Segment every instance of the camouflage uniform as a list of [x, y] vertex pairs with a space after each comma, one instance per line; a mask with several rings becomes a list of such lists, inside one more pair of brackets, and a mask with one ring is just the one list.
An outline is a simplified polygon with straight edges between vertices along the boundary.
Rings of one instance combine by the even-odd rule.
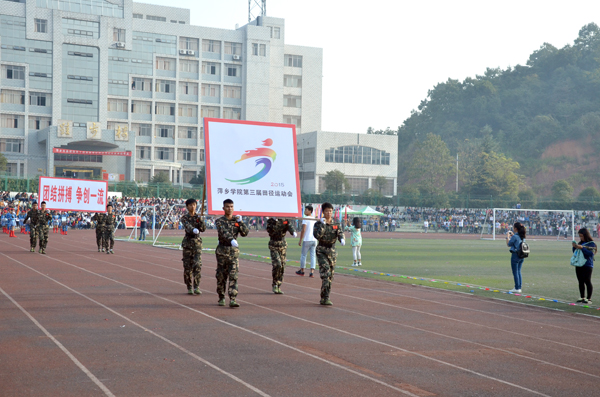
[[315, 223], [313, 233], [314, 237], [318, 240], [318, 244], [316, 248], [316, 254], [319, 266], [320, 279], [322, 279], [321, 296], [321, 300], [328, 300], [329, 298], [336, 263], [337, 253], [335, 249], [336, 240], [341, 241], [344, 237], [342, 228], [338, 222], [333, 221], [329, 224], [318, 222]]
[[96, 230], [95, 230], [98, 249], [99, 251], [104, 245], [103, 240], [105, 227], [106, 215], [103, 213], [96, 213], [91, 219], [91, 220], [96, 222]]
[[52, 216], [48, 210], [43, 211], [40, 209], [38, 210], [37, 225], [37, 234], [39, 239], [39, 243], [40, 251], [45, 252], [48, 240], [49, 228], [48, 222], [52, 219]]
[[30, 245], [32, 250], [35, 250], [37, 243], [37, 221], [39, 213], [38, 209], [34, 207], [29, 210], [23, 222], [25, 224], [26, 220], [30, 220]]
[[192, 215], [188, 213], [181, 217], [180, 221], [186, 233], [181, 243], [183, 251], [184, 283], [188, 289], [194, 288], [195, 289], [199, 287], [201, 276], [201, 265], [202, 239], [199, 234], [194, 234], [193, 230], [197, 228], [200, 233], [206, 231], [206, 225], [203, 219], [198, 214]]
[[116, 224], [116, 216], [113, 212], [112, 214], [107, 213], [104, 214], [105, 218], [105, 222], [103, 232], [103, 242], [105, 250], [109, 253], [109, 249], [113, 249], [114, 245], [114, 228]]
[[243, 222], [239, 222], [234, 218], [228, 219], [224, 216], [216, 220], [216, 225], [218, 233], [218, 239], [219, 243], [216, 249], [217, 267], [216, 273], [217, 283], [217, 291], [220, 300], [225, 298], [225, 286], [229, 278], [228, 294], [231, 299], [235, 299], [238, 293], [238, 286], [237, 282], [238, 278], [239, 262], [238, 263], [239, 253], [239, 249], [231, 245], [231, 240], [237, 239], [239, 233], [243, 238], [248, 235], [249, 231], [248, 227]]
[[282, 285], [286, 261], [287, 245], [285, 238], [287, 232], [293, 235], [295, 230], [291, 223], [287, 220], [281, 219], [276, 220], [271, 217], [267, 222], [267, 231], [270, 237], [269, 246], [272, 265], [272, 269], [273, 287]]

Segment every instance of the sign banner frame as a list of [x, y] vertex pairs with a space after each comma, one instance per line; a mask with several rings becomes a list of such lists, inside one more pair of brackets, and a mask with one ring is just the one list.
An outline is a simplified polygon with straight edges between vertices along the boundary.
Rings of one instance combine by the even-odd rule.
[[[206, 184], [207, 194], [207, 211], [209, 215], [223, 215], [222, 200], [228, 198], [234, 200], [235, 215], [302, 218], [302, 207], [297, 152], [296, 129], [295, 125], [289, 124], [210, 118], [204, 117], [204, 124]], [[231, 187], [236, 187], [235, 193], [226, 194]], [[230, 177], [225, 179], [224, 173]], [[256, 170], [257, 174], [250, 176]]]
[[68, 154], [94, 155], [122, 156], [131, 157], [132, 155], [131, 151], [114, 152], [104, 151], [93, 151], [77, 150], [57, 148], [52, 148], [53, 153]]
[[[40, 176], [38, 188], [38, 207], [41, 207], [41, 202], [46, 200], [46, 208], [49, 210], [106, 213], [108, 186], [108, 182], [104, 181]], [[103, 203], [100, 204], [98, 194], [102, 188]], [[89, 196], [87, 199], [88, 203], [85, 203], [85, 190], [87, 187]], [[63, 196], [63, 200], [60, 200], [60, 188], [64, 187]], [[48, 187], [48, 200], [45, 199], [45, 191], [44, 187]], [[77, 198], [77, 188], [81, 189], [81, 198]], [[52, 201], [53, 195], [56, 195], [57, 199]], [[57, 188], [54, 193], [52, 187]], [[95, 200], [95, 204], [90, 202]]]

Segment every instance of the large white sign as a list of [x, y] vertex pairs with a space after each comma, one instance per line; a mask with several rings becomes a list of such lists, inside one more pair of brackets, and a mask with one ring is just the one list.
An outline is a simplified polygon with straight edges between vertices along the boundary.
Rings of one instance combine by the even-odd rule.
[[108, 183], [104, 181], [97, 181], [65, 178], [39, 177], [38, 206], [45, 200], [47, 209], [69, 211], [102, 212], [106, 212]]
[[230, 198], [234, 201], [235, 214], [245, 215], [291, 217], [301, 217], [301, 201], [299, 184], [295, 126], [292, 125], [204, 118], [206, 165], [207, 201], [209, 214], [222, 214], [223, 200]]

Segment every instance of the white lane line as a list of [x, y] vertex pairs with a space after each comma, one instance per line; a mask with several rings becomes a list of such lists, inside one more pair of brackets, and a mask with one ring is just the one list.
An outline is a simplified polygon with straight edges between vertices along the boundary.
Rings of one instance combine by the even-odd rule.
[[0, 291], [34, 323], [42, 332], [68, 356], [79, 369], [87, 375], [89, 379], [95, 383], [104, 393], [107, 397], [108, 396], [114, 397], [114, 394], [93, 374], [66, 348], [43, 326], [28, 312], [6, 292], [0, 287]]
[[[105, 305], [85, 295], [41, 272], [3, 253], [0, 253], [15, 262], [37, 273], [61, 286], [78, 295], [98, 305], [136, 326], [169, 344], [199, 361], [207, 365], [226, 376], [243, 385], [263, 397], [270, 397], [268, 394], [255, 387], [234, 375], [222, 369], [192, 352], [136, 322]], [[64, 350], [79, 367], [98, 384], [104, 386], [93, 375], [57, 341], [32, 317], [13, 300], [13, 302], [25, 313], [50, 337]], [[105, 387], [107, 395], [114, 396]], [[0, 289], [3, 293], [12, 300], [1, 288]], [[56, 259], [49, 257], [51, 259]]]
[[[431, 357], [376, 340], [312, 321], [284, 313], [247, 301], [241, 301], [250, 305], [281, 314], [294, 319], [337, 331], [344, 334], [395, 349], [428, 360], [476, 375], [538, 395], [547, 396], [546, 394], [491, 376]], [[170, 299], [159, 296], [147, 291], [142, 290], [127, 284], [93, 272], [75, 265], [70, 264], [61, 260], [51, 258], [73, 267], [90, 273], [147, 294], [185, 308], [215, 320], [266, 339], [299, 352], [329, 363], [336, 366], [401, 392], [407, 394], [404, 390], [398, 389], [386, 383], [349, 369], [340, 365], [303, 351], [291, 346], [250, 330], [217, 318], [195, 309]], [[80, 254], [74, 254], [76, 255], [106, 263], [117, 267], [167, 281], [172, 283], [181, 284], [179, 282], [122, 266]], [[205, 291], [213, 294], [213, 292]]]
[[[379, 384], [406, 395], [414, 397], [418, 397], [417, 395], [351, 369], [343, 366], [334, 362], [306, 352], [300, 349], [253, 331], [218, 318], [170, 299], [159, 296], [119, 281], [88, 270], [61, 260], [49, 256], [48, 258], [105, 279], [168, 302], [187, 309], [202, 315], [208, 318], [221, 323], [246, 332], [315, 359]], [[269, 397], [269, 395], [263, 392], [231, 374], [219, 368], [214, 365], [182, 347], [126, 317], [97, 301], [34, 269], [26, 265], [3, 253], [0, 253], [10, 259], [85, 298], [101, 306], [122, 318], [152, 334], [222, 373], [243, 384], [261, 396]], [[175, 281], [157, 277], [167, 281], [173, 282]], [[93, 259], [83, 255], [75, 254], [86, 258]], [[141, 271], [140, 273], [152, 276]], [[127, 268], [123, 269], [132, 270]]]

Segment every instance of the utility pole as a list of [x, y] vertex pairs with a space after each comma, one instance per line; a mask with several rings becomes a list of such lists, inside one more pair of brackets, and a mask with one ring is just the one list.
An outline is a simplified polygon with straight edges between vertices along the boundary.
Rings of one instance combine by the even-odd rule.
[[[253, 19], [257, 19], [259, 17], [266, 17], [266, 0], [248, 0], [248, 22], [250, 23]], [[257, 25], [261, 26], [262, 21], [258, 20]]]
[[456, 191], [458, 194], [458, 154], [457, 152], [456, 163]]

